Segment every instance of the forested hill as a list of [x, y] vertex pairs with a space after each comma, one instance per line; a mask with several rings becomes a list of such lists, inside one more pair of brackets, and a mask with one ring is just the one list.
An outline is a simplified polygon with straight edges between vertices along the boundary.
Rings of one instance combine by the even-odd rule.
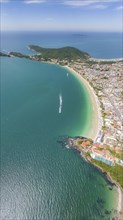
[[62, 60], [66, 59], [69, 60], [86, 59], [90, 57], [91, 56], [87, 53], [79, 50], [79, 49], [72, 47], [55, 48], [44, 48], [39, 46], [33, 45], [29, 45], [29, 48], [34, 51], [37, 52], [39, 57], [45, 59], [58, 59]]

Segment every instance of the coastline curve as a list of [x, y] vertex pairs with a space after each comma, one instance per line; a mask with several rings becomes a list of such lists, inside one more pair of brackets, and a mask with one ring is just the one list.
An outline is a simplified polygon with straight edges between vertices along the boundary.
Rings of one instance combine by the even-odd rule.
[[69, 72], [73, 74], [78, 78], [81, 83], [85, 88], [89, 96], [91, 102], [92, 108], [92, 121], [90, 125], [90, 128], [87, 133], [87, 137], [93, 139], [91, 140], [95, 141], [102, 126], [101, 119], [102, 115], [101, 117], [100, 105], [97, 97], [95, 93], [93, 88], [92, 88], [87, 80], [83, 78], [83, 76], [81, 75], [72, 68], [68, 66], [65, 66], [65, 67]]

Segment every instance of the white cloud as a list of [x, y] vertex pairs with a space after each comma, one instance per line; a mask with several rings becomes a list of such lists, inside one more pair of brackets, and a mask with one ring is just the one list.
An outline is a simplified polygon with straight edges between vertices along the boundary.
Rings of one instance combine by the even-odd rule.
[[[41, 3], [44, 3], [48, 1], [46, 0], [23, 0], [25, 1], [21, 1], [27, 4], [34, 4], [39, 3], [37, 4]], [[0, 0], [0, 3], [5, 3], [12, 2], [12, 0]]]
[[105, 9], [109, 7], [106, 5], [101, 5], [97, 4], [99, 5], [95, 5], [90, 8], [95, 9]]
[[0, 0], [0, 3], [8, 3], [10, 1], [8, 0]]
[[45, 0], [25, 0], [24, 3], [29, 4], [34, 4], [45, 3], [47, 1]]
[[94, 4], [110, 3], [117, 2], [121, 2], [121, 0], [101, 0], [103, 1], [97, 0], [64, 0], [64, 3], [62, 4], [73, 6], [86, 6]]
[[76, 6], [87, 6], [87, 5], [91, 4], [92, 1], [80, 1], [76, 0], [78, 1], [67, 0], [65, 1], [64, 2], [65, 5]]
[[119, 10], [123, 10], [123, 6], [120, 6], [115, 9]]

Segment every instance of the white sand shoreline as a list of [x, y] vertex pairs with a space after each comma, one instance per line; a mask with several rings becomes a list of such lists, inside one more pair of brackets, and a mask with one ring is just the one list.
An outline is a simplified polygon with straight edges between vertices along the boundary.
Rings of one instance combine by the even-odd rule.
[[89, 58], [90, 61], [103, 62], [116, 62], [123, 61], [123, 58], [115, 58], [107, 59], [103, 59], [91, 57], [92, 58]]
[[118, 220], [122, 220], [123, 218], [123, 191], [121, 187], [120, 188], [119, 184], [116, 183], [118, 194], [118, 203], [117, 210], [119, 214], [118, 219]]
[[[92, 102], [93, 108], [93, 120], [92, 125], [89, 132], [88, 133], [88, 137], [92, 138], [94, 140], [96, 139], [98, 134], [99, 130], [101, 130], [102, 125], [100, 123], [100, 118], [102, 117], [101, 114], [100, 107], [99, 103], [98, 98], [95, 93], [93, 88], [90, 85], [88, 81], [83, 78], [80, 74], [75, 71], [75, 70], [68, 66], [66, 66], [64, 67], [68, 69], [68, 70], [74, 74], [78, 75], [77, 76], [85, 86], [90, 96]], [[120, 184], [115, 183], [117, 188], [118, 196], [118, 202], [117, 206], [118, 216], [118, 220], [123, 220], [122, 216], [123, 212], [122, 214], [123, 209], [122, 211], [123, 199], [123, 191], [119, 185]]]
[[65, 66], [65, 68], [66, 68], [72, 73], [76, 75], [84, 85], [86, 88], [90, 97], [93, 110], [92, 110], [93, 112], [92, 113], [93, 117], [91, 126], [89, 131], [88, 132], [88, 137], [93, 139], [94, 140], [96, 139], [100, 129], [101, 129], [101, 126], [99, 122], [100, 120], [101, 115], [99, 103], [98, 99], [93, 89], [90, 85], [88, 81], [83, 78], [80, 74], [75, 71], [75, 70], [68, 66]]

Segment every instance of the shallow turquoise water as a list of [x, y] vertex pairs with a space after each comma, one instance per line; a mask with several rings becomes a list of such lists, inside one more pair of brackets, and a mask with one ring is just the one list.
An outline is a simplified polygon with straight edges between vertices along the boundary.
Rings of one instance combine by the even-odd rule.
[[[80, 135], [88, 122], [87, 112], [88, 110], [88, 100], [85, 94], [85, 90], [77, 79], [71, 74], [64, 69], [54, 65], [40, 63], [23, 59], [7, 58], [2, 58], [1, 75], [1, 166], [1, 213], [2, 219], [23, 220], [94, 220], [109, 219], [109, 215], [104, 214], [106, 209], [110, 210], [116, 206], [111, 202], [115, 200], [116, 192], [115, 188], [111, 191], [108, 184], [97, 170], [83, 160], [80, 155], [73, 151], [65, 148], [57, 143], [58, 137], [62, 135]], [[62, 111], [59, 115], [59, 94], [62, 94]]]

